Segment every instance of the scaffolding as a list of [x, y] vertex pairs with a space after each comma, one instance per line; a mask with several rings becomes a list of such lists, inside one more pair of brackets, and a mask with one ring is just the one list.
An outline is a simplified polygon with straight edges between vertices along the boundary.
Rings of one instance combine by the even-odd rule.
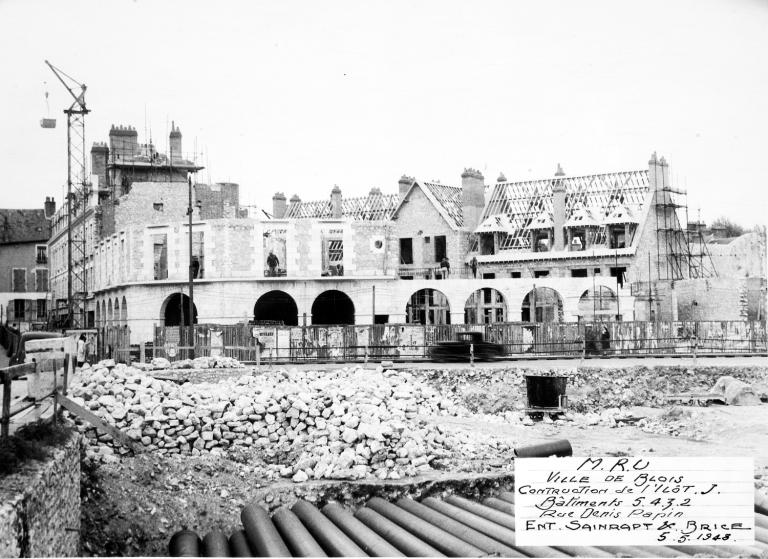
[[[565, 185], [566, 220], [571, 219], [576, 212], [588, 210], [598, 222], [604, 222], [616, 209], [623, 208], [638, 211], [646, 201], [649, 191], [648, 170], [599, 174], [577, 177], [568, 177], [530, 181], [497, 183], [493, 188], [491, 198], [482, 217], [478, 232], [491, 228], [500, 234], [499, 251], [532, 251], [530, 232], [537, 220], [547, 215], [551, 218], [553, 209], [552, 198], [554, 185]], [[604, 235], [599, 238], [604, 241]]]
[[674, 280], [716, 277], [717, 273], [706, 243], [700, 230], [688, 230], [687, 191], [664, 186], [656, 192], [654, 200], [656, 224], [657, 247], [656, 262], [656, 277], [660, 280]]

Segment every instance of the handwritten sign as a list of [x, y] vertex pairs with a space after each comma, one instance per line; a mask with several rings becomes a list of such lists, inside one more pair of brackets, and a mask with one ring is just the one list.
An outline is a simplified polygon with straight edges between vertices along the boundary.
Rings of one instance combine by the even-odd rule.
[[517, 542], [521, 545], [713, 545], [754, 544], [754, 467], [752, 458], [700, 457], [641, 457], [625, 458], [603, 457], [599, 458], [537, 458], [517, 459], [515, 463], [515, 521]]

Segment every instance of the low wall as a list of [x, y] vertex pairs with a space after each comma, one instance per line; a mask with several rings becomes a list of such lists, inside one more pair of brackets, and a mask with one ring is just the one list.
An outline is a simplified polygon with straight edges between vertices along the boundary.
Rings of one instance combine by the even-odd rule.
[[80, 556], [80, 436], [74, 432], [65, 445], [56, 449], [48, 460], [42, 461], [31, 461], [18, 472], [2, 479], [0, 483], [0, 557], [63, 557]]

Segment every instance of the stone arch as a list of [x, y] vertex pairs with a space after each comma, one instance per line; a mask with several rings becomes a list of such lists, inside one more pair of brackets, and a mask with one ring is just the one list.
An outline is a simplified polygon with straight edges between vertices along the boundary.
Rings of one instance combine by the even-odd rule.
[[315, 299], [311, 307], [312, 317], [312, 324], [345, 324], [347, 325], [355, 323], [355, 308], [353, 302], [347, 294], [338, 290], [328, 290], [319, 294]]
[[102, 299], [101, 304], [101, 305], [102, 326], [107, 326], [108, 324], [108, 320], [106, 308], [106, 302]]
[[[173, 293], [167, 297], [161, 306], [160, 321], [163, 326], [189, 326], [189, 298], [186, 294], [180, 293]], [[193, 307], [193, 324], [198, 324], [198, 312], [195, 304]]]
[[298, 309], [295, 300], [286, 292], [279, 290], [272, 290], [260, 296], [256, 302], [253, 310], [255, 322], [264, 321], [270, 321], [281, 322], [286, 325], [294, 326], [298, 325]]
[[505, 322], [507, 319], [507, 311], [505, 299], [501, 292], [493, 288], [486, 287], [479, 289], [472, 293], [466, 301], [464, 308], [465, 315], [464, 322], [467, 324], [483, 324], [499, 322]]
[[614, 290], [606, 286], [597, 286], [586, 290], [580, 296], [576, 313], [580, 320], [589, 321], [596, 321], [609, 319], [618, 315], [618, 300], [617, 295]]
[[101, 321], [101, 303], [97, 301], [95, 307], [95, 318], [97, 328], [102, 326]]
[[113, 309], [112, 300], [110, 299], [108, 300], [107, 315], [107, 326], [112, 326], [113, 322]]
[[122, 297], [121, 312], [121, 322], [123, 326], [127, 326], [127, 302], [125, 296]]
[[431, 288], [426, 288], [417, 291], [412, 294], [406, 306], [406, 323], [425, 324], [450, 324], [450, 305], [448, 299], [445, 294], [438, 290]]
[[563, 300], [559, 293], [554, 289], [547, 287], [536, 287], [527, 293], [524, 298], [522, 304], [521, 313], [522, 321], [527, 322], [563, 322]]
[[114, 298], [114, 313], [113, 317], [114, 321], [114, 324], [119, 326], [121, 324], [120, 320], [121, 318], [121, 314], [120, 303], [118, 298]]

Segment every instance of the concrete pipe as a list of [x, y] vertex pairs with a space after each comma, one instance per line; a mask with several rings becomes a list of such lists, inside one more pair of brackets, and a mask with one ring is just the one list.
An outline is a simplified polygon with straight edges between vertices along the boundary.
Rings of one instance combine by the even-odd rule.
[[503, 544], [484, 534], [425, 505], [408, 498], [403, 498], [396, 502], [397, 506], [405, 510], [427, 522], [439, 527], [455, 536], [487, 553], [494, 554], [504, 557], [526, 557], [525, 555], [509, 546]]
[[405, 555], [360, 521], [350, 512], [345, 509], [338, 503], [330, 503], [321, 509], [323, 514], [327, 517], [343, 532], [367, 553], [370, 557], [401, 557]]
[[768, 497], [759, 491], [755, 491], [755, 512], [764, 515], [768, 516]]
[[294, 557], [327, 557], [321, 546], [317, 542], [294, 513], [286, 508], [281, 508], [272, 514], [272, 520]]
[[354, 516], [364, 524], [375, 532], [403, 553], [408, 557], [444, 557], [445, 555], [378, 513], [369, 508], [361, 507], [355, 512]]
[[678, 550], [691, 555], [701, 555], [721, 557], [732, 557], [732, 554], [722, 549], [720, 545], [705, 546], [703, 545], [669, 545], [673, 549]]
[[756, 541], [759, 541], [768, 544], [768, 528], [759, 527], [756, 523], [755, 530], [755, 537]]
[[249, 546], [255, 555], [261, 557], [291, 557], [291, 554], [271, 520], [267, 511], [263, 508], [257, 505], [252, 504], [244, 508], [241, 513], [241, 518], [245, 531]]
[[567, 440], [557, 440], [552, 442], [516, 448], [514, 451], [516, 457], [524, 458], [537, 457], [545, 457], [554, 456], [563, 457], [572, 456], [573, 452], [570, 442]]
[[479, 557], [485, 555], [484, 550], [474, 546], [401, 508], [380, 498], [374, 497], [367, 502], [367, 506], [423, 540], [430, 545], [450, 557]]
[[642, 551], [645, 557], [653, 557], [670, 558], [668, 559], [679, 557], [691, 557], [688, 554], [665, 546], [652, 546], [633, 546]]
[[508, 502], [494, 497], [490, 497], [483, 500], [482, 504], [500, 511], [501, 512], [514, 516], [514, 504]]
[[445, 498], [445, 501], [472, 513], [487, 519], [515, 531], [515, 524], [514, 517], [510, 515], [497, 510], [455, 495], [451, 495]]
[[348, 537], [329, 519], [322, 514], [315, 506], [304, 500], [299, 500], [291, 509], [296, 515], [329, 556], [338, 557], [367, 557], [366, 553], [352, 540]]
[[244, 530], [237, 530], [230, 535], [229, 542], [230, 552], [232, 557], [252, 557], [255, 555], [250, 549], [247, 539], [246, 534]]
[[755, 525], [756, 527], [760, 527], [768, 529], [768, 516], [763, 515], [756, 512], [755, 517]]
[[169, 555], [172, 557], [199, 557], [201, 549], [201, 542], [196, 532], [189, 530], [180, 530], [173, 534], [169, 542]]
[[202, 555], [205, 557], [230, 557], [230, 552], [228, 540], [225, 534], [217, 529], [208, 533], [202, 540]]
[[515, 503], [515, 496], [514, 492], [504, 491], [505, 492], [501, 492], [498, 496], [499, 499], [506, 501], [513, 504]]
[[480, 532], [504, 544], [517, 550], [530, 557], [568, 557], [568, 555], [551, 547], [543, 546], [520, 546], [516, 544], [514, 529], [510, 529], [458, 507], [434, 498], [428, 498], [421, 500], [423, 504]]

